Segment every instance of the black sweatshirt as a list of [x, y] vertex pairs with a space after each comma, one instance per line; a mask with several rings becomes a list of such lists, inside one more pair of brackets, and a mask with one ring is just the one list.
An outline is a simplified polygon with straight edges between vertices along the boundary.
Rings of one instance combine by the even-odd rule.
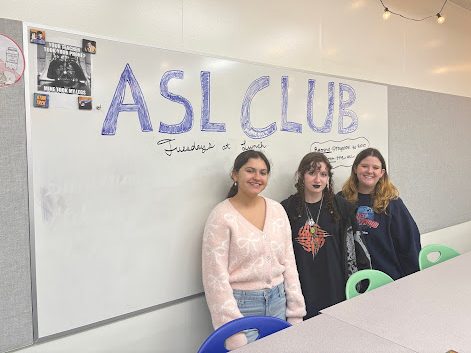
[[[323, 203], [322, 208], [318, 215], [320, 202], [312, 204], [306, 203], [299, 209], [300, 198], [296, 193], [281, 203], [285, 209], [291, 224], [293, 245], [302, 291], [305, 299], [307, 312], [306, 319], [318, 314], [320, 310], [337, 303], [345, 299], [345, 286], [347, 278], [358, 269], [370, 268], [369, 256], [360, 238], [355, 219], [354, 209], [343, 199], [336, 196], [334, 202], [334, 206], [340, 218], [336, 223], [328, 209], [326, 202]], [[308, 217], [306, 206], [315, 222], [319, 214], [319, 229], [315, 230], [313, 235], [310, 231], [310, 227], [306, 222]]]

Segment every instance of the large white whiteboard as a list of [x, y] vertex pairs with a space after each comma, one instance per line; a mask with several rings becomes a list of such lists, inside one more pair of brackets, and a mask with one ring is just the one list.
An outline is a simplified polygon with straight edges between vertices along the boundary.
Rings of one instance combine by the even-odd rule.
[[[387, 91], [385, 86], [289, 69], [208, 57], [46, 29], [46, 41], [81, 47], [83, 37], [97, 41], [97, 54], [88, 57], [94, 110], [77, 110], [77, 94], [50, 93], [50, 109], [33, 108], [32, 97], [37, 88], [38, 56], [37, 44], [28, 44], [27, 53], [29, 88], [28, 117], [32, 205], [36, 300], [39, 338], [202, 292], [201, 275], [201, 239], [204, 223], [211, 208], [225, 197], [231, 182], [229, 176], [233, 160], [244, 147], [255, 146], [265, 152], [272, 163], [272, 173], [265, 195], [280, 201], [294, 191], [294, 173], [301, 156], [312, 150], [324, 150], [333, 163], [337, 191], [348, 174], [353, 158], [360, 149], [370, 146], [378, 147], [388, 158]], [[140, 98], [141, 122], [137, 111], [124, 111], [115, 114], [117, 130], [113, 131], [112, 111], [129, 110]], [[170, 129], [187, 129], [192, 122], [190, 131], [174, 134], [158, 132], [162, 124], [173, 125]], [[312, 106], [312, 126], [307, 122]], [[131, 95], [130, 81], [138, 97]], [[118, 88], [121, 77], [124, 90]], [[120, 92], [125, 94], [121, 105]], [[174, 148], [191, 150], [181, 152]]]

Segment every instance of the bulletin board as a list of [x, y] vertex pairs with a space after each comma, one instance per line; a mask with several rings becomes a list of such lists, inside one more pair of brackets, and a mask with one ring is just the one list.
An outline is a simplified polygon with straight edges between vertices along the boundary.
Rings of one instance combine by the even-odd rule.
[[401, 197], [414, 217], [422, 234], [462, 223], [471, 220], [471, 185], [467, 177], [471, 172], [471, 140], [469, 136], [471, 129], [471, 98], [390, 85], [388, 89], [389, 145], [389, 163], [391, 180], [398, 186]]
[[31, 291], [30, 251], [26, 143], [24, 79], [23, 74], [24, 67], [22, 37], [23, 27], [21, 22], [0, 18], [0, 352], [9, 351], [19, 347], [28, 345], [33, 343], [33, 325]]
[[203, 292], [201, 274], [201, 243], [204, 224], [211, 209], [224, 198], [231, 184], [230, 173], [234, 158], [245, 149], [262, 150], [272, 163], [272, 172], [265, 195], [279, 202], [294, 192], [294, 174], [301, 157], [309, 151], [323, 151], [332, 163], [337, 191], [349, 173], [351, 164], [358, 151], [371, 146], [379, 148], [388, 158], [388, 107], [386, 86], [296, 70], [185, 53], [25, 25], [28, 82], [26, 96], [29, 154], [29, 169], [37, 322], [39, 337], [44, 337]]

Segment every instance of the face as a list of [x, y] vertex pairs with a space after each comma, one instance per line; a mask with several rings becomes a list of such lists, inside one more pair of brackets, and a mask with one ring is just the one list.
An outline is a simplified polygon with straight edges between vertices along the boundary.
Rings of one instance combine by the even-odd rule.
[[65, 86], [70, 86], [74, 84], [75, 77], [76, 75], [74, 67], [69, 63], [68, 64], [62, 63], [56, 68], [56, 74], [57, 80], [62, 82], [61, 83]]
[[255, 196], [262, 192], [266, 186], [268, 181], [268, 172], [267, 167], [265, 163], [262, 159], [258, 159], [250, 158], [247, 163], [242, 166], [238, 172], [233, 172], [232, 177], [234, 181], [238, 183], [238, 193], [242, 193], [251, 196]]
[[304, 189], [305, 197], [310, 196], [321, 195], [323, 191], [329, 183], [329, 174], [327, 166], [324, 162], [320, 162], [317, 166], [314, 166], [307, 171], [304, 175]]
[[355, 173], [357, 176], [359, 183], [358, 187], [360, 192], [367, 193], [371, 193], [380, 179], [384, 175], [385, 169], [382, 169], [381, 161], [376, 157], [372, 156], [368, 156], [362, 160], [356, 168]]

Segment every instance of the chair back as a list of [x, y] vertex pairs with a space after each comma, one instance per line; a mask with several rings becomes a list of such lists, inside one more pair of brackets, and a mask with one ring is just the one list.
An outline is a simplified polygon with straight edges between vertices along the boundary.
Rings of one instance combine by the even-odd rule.
[[[457, 256], [460, 255], [456, 250], [447, 246], [440, 244], [431, 244], [422, 248], [419, 254], [419, 266], [420, 270], [427, 268]], [[435, 260], [430, 260], [428, 256], [433, 253], [438, 253], [438, 258]]]
[[394, 281], [390, 276], [383, 272], [378, 270], [368, 269], [358, 271], [351, 275], [347, 281], [345, 289], [346, 297], [348, 299], [350, 299], [361, 294], [357, 289], [357, 285], [364, 280], [369, 280], [368, 288], [364, 291], [370, 291], [374, 289]]
[[226, 339], [237, 333], [241, 332], [242, 330], [253, 329], [257, 329], [259, 334], [258, 339], [266, 336], [291, 326], [291, 324], [278, 318], [266, 316], [248, 316], [233, 320], [223, 325], [216, 330], [207, 338], [198, 351], [198, 353], [225, 353], [230, 351], [224, 347]]

